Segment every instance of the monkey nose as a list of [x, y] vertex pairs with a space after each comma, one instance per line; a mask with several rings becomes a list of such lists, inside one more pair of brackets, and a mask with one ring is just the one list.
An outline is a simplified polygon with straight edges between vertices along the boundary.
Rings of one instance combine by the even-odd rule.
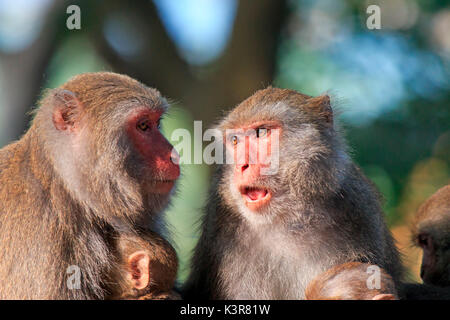
[[236, 168], [238, 171], [242, 173], [243, 172], [247, 169], [249, 168], [249, 164], [244, 164], [242, 165], [237, 165]]

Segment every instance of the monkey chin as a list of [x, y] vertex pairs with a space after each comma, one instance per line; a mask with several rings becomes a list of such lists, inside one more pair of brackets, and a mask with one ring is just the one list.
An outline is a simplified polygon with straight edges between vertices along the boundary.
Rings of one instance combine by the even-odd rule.
[[160, 194], [162, 195], [169, 194], [172, 190], [175, 184], [175, 181], [173, 180], [166, 180], [162, 181], [153, 181], [149, 187], [149, 192], [151, 193]]

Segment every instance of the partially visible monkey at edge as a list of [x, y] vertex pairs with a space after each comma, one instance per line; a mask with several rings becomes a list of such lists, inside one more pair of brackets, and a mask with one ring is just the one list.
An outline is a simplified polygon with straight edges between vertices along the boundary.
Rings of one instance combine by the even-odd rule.
[[21, 139], [0, 150], [0, 299], [105, 299], [110, 291], [107, 277], [116, 261], [115, 239], [124, 233], [144, 238], [150, 231], [161, 232], [161, 212], [167, 204], [180, 171], [173, 148], [160, 131], [161, 118], [168, 108], [168, 103], [156, 89], [150, 88], [127, 76], [106, 72], [82, 74], [74, 77], [58, 88], [46, 92], [37, 109], [31, 127]]
[[404, 298], [417, 300], [424, 299], [450, 299], [450, 184], [441, 188], [424, 202], [419, 208], [415, 216], [411, 230], [413, 244], [422, 249], [422, 261], [420, 275], [425, 284], [409, 283], [403, 284], [401, 290]]
[[418, 210], [414, 220], [412, 231], [414, 243], [422, 249], [423, 253], [420, 276], [426, 284], [444, 287], [450, 287], [450, 184], [440, 189], [423, 203]]
[[[306, 286], [319, 274], [337, 265], [352, 261], [378, 265], [388, 273], [396, 284], [401, 280], [403, 269], [393, 239], [385, 223], [377, 190], [353, 162], [347, 151], [347, 147], [337, 128], [328, 96], [311, 97], [292, 90], [269, 87], [256, 93], [241, 103], [224, 118], [217, 128], [225, 135], [228, 128], [238, 132], [224, 137], [224, 148], [233, 151], [240, 147], [246, 151], [244, 162], [220, 165], [213, 179], [213, 183], [202, 223], [201, 235], [192, 259], [192, 270], [184, 289], [185, 298], [222, 299], [304, 299]], [[262, 160], [258, 154], [257, 161], [249, 161], [249, 150], [254, 153], [260, 143], [273, 147], [276, 135], [279, 135], [279, 163], [275, 174], [262, 174], [261, 170], [267, 168], [273, 155], [269, 151]]]

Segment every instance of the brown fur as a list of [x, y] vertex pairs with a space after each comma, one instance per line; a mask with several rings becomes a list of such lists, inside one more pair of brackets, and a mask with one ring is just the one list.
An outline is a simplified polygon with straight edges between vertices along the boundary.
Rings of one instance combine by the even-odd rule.
[[[450, 184], [441, 188], [423, 203], [418, 210], [415, 216], [413, 228], [413, 234], [416, 236], [430, 224], [438, 225], [444, 223], [444, 224], [450, 220]], [[449, 230], [445, 228], [445, 234], [448, 234]]]
[[[30, 129], [20, 140], [0, 149], [0, 299], [103, 299], [108, 293], [104, 275], [109, 273], [115, 260], [113, 246], [115, 238], [122, 232], [126, 232], [145, 235], [149, 229], [157, 230], [160, 223], [157, 213], [167, 204], [168, 198], [147, 194], [145, 180], [156, 173], [149, 173], [142, 165], [124, 132], [123, 124], [127, 115], [137, 106], [157, 110], [166, 110], [167, 104], [158, 91], [150, 88], [127, 76], [104, 72], [84, 74], [74, 77], [59, 88], [48, 91], [42, 100]], [[60, 116], [79, 133], [77, 141], [70, 140], [68, 132], [58, 131], [52, 122], [57, 107], [65, 110]], [[72, 264], [81, 268], [81, 289], [69, 289], [66, 284], [68, 277], [66, 270]], [[71, 97], [66, 90], [70, 90], [81, 105], [71, 110]]]
[[[111, 278], [113, 286], [112, 293], [109, 298], [112, 299], [127, 299], [154, 300], [179, 299], [178, 294], [172, 291], [176, 279], [178, 264], [176, 253], [172, 246], [165, 240], [156, 233], [151, 232], [144, 237], [138, 237], [124, 234], [119, 237], [117, 246], [118, 250], [118, 258], [117, 267]], [[128, 259], [131, 255], [138, 251], [144, 251], [149, 258], [150, 263], [148, 272], [150, 276], [150, 281], [147, 287], [143, 289], [136, 289], [128, 278], [132, 272]]]
[[395, 285], [392, 279], [384, 270], [380, 269], [380, 288], [369, 289], [367, 283], [368, 278], [372, 275], [366, 272], [371, 265], [370, 264], [355, 262], [350, 262], [332, 268], [316, 277], [308, 286], [305, 292], [305, 296], [307, 300], [370, 300], [382, 296], [389, 296], [394, 299], [398, 299]]
[[281, 121], [279, 169], [276, 175], [261, 178], [260, 184], [273, 190], [274, 196], [265, 210], [257, 214], [251, 214], [242, 209], [241, 198], [237, 196], [232, 183], [232, 165], [221, 165], [213, 178], [213, 183], [203, 222], [201, 236], [192, 259], [192, 271], [185, 287], [186, 297], [217, 299], [303, 299], [306, 286], [317, 275], [336, 265], [351, 261], [358, 261], [378, 265], [386, 270], [397, 283], [403, 273], [399, 257], [390, 233], [385, 224], [377, 191], [346, 153], [347, 148], [336, 128], [327, 96], [313, 98], [292, 90], [271, 88], [259, 91], [237, 106], [219, 125], [220, 130], [246, 127], [252, 123], [264, 121]]

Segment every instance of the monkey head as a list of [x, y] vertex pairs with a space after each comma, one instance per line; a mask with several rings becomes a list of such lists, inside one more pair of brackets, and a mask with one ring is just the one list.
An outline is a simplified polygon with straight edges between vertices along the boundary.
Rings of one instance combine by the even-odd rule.
[[177, 272], [178, 264], [176, 253], [172, 246], [165, 240], [155, 233], [152, 232], [144, 236], [139, 236], [128, 234], [120, 235], [117, 246], [118, 254], [118, 259], [116, 267], [110, 277], [112, 285], [109, 299], [129, 299], [154, 300], [179, 299], [179, 296], [173, 290]]
[[[269, 87], [256, 93], [241, 103], [220, 123], [219, 128], [223, 134], [226, 147], [226, 163], [222, 177], [224, 180], [219, 190], [227, 205], [235, 208], [234, 212], [240, 212], [247, 218], [256, 223], [272, 222], [277, 219], [288, 219], [294, 208], [287, 206], [293, 202], [288, 199], [298, 199], [298, 205], [302, 203], [301, 197], [320, 197], [327, 194], [337, 186], [343, 169], [347, 160], [347, 156], [334, 129], [333, 114], [328, 96], [311, 97], [291, 90]], [[300, 191], [298, 185], [305, 186]]]
[[[74, 77], [60, 87], [49, 91], [41, 102], [41, 108], [37, 111], [35, 125], [41, 127], [37, 132], [44, 132], [45, 148], [53, 162], [56, 170], [75, 198], [99, 214], [118, 215], [131, 215], [137, 212], [159, 211], [168, 201], [170, 192], [180, 173], [177, 154], [171, 145], [160, 132], [161, 118], [168, 107], [168, 103], [157, 90], [149, 88], [128, 76], [105, 72], [82, 74]], [[123, 208], [128, 208], [127, 212], [123, 212]]]
[[440, 189], [421, 205], [416, 214], [412, 231], [414, 243], [422, 249], [423, 253], [421, 269], [421, 277], [425, 283], [438, 286], [445, 287], [450, 286], [450, 184]]
[[306, 289], [305, 294], [307, 300], [398, 300], [398, 294], [393, 279], [382, 269], [375, 265], [371, 265], [366, 263], [354, 262], [349, 262], [344, 264], [338, 265], [320, 274], [315, 278], [311, 282]]

